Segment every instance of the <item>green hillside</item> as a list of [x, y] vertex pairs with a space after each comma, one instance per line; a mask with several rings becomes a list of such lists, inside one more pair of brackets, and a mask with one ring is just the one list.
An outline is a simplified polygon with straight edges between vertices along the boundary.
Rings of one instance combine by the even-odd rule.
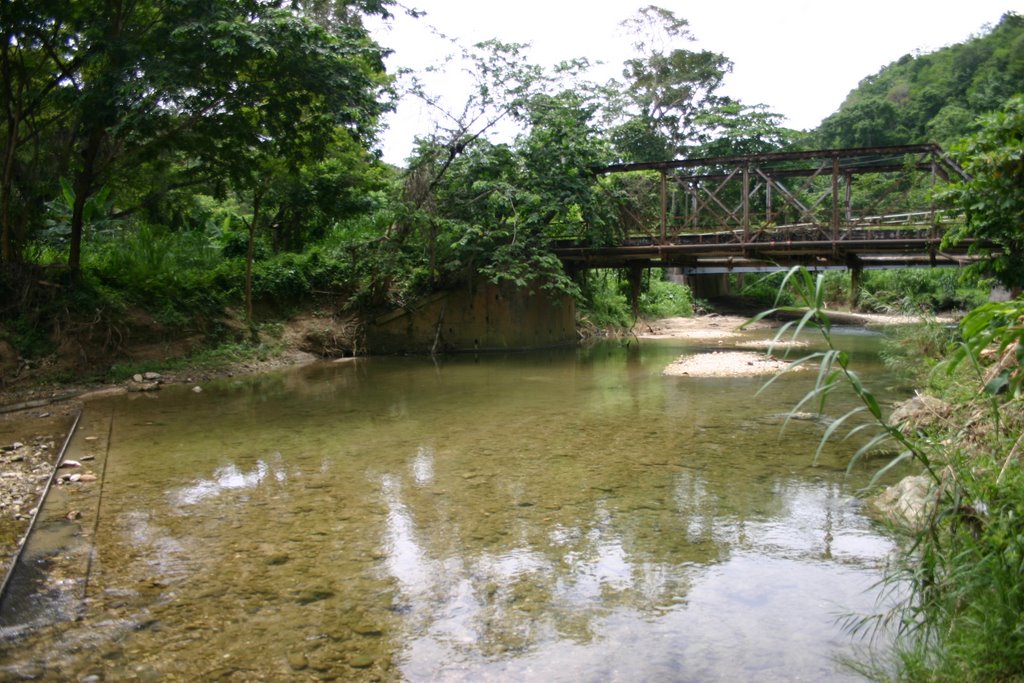
[[825, 119], [814, 133], [814, 145], [821, 147], [856, 147], [934, 142], [945, 145], [975, 130], [978, 115], [999, 108], [1012, 95], [1024, 92], [1024, 16], [1008, 12], [994, 28], [965, 41], [931, 53], [916, 55], [908, 54], [865, 79], [850, 93], [838, 111]]

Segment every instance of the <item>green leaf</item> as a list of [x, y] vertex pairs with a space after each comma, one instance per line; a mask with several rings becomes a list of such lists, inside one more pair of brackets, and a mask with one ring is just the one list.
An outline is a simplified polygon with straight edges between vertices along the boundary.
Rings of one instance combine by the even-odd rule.
[[882, 412], [879, 403], [871, 392], [864, 390], [861, 394], [861, 398], [863, 399], [874, 418], [878, 420], [882, 420]]
[[905, 450], [895, 457], [888, 463], [877, 471], [872, 477], [868, 486], [873, 486], [888, 472], [895, 467], [915, 457], [914, 451], [909, 450]]
[[849, 418], [864, 411], [864, 407], [858, 407], [853, 409], [831, 423], [825, 431], [816, 450], [812, 460], [812, 464], [816, 465], [819, 459], [825, 445], [831, 437], [841, 426]]
[[63, 199], [69, 210], [75, 204], [75, 192], [70, 182], [65, 177], [61, 177], [59, 180]]
[[999, 395], [1009, 384], [1009, 371], [1004, 370], [988, 382], [984, 387], [984, 391], [991, 396]]
[[846, 471], [850, 473], [863, 456], [870, 452], [881, 444], [884, 443], [892, 438], [891, 434], [887, 431], [879, 434], [874, 437], [860, 448], [857, 451], [851, 458]]
[[808, 361], [812, 360], [821, 356], [822, 352], [815, 352], [791, 362], [761, 386], [755, 394], [755, 396], [759, 395], [778, 379]]

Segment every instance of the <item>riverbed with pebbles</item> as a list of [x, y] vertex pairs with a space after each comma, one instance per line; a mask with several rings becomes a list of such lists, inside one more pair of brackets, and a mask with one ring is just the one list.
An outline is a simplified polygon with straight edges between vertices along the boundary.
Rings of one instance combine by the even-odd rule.
[[7, 559], [15, 554], [51, 475], [62, 443], [70, 422], [64, 415], [43, 414], [29, 415], [0, 421], [0, 557]]
[[[212, 376], [259, 372], [310, 360], [311, 356], [296, 357], [288, 356], [256, 367], [225, 368], [222, 372], [193, 373], [187, 376], [159, 376], [152, 373], [134, 378], [119, 386], [87, 387], [58, 394], [37, 391], [21, 396], [8, 395], [2, 403], [11, 410], [0, 413], [0, 557], [9, 560], [15, 554], [54, 467], [58, 453], [75, 414], [89, 397], [121, 392], [158, 390], [163, 383], [202, 381]], [[721, 346], [720, 350], [682, 356], [663, 370], [668, 375], [712, 377], [772, 375], [790, 364], [784, 358], [787, 347], [800, 344], [772, 342], [768, 339], [745, 339], [740, 329], [749, 319], [741, 316], [711, 314], [692, 318], [672, 318], [650, 322], [636, 330], [638, 338], [695, 340], [706, 346]], [[81, 463], [83, 469], [60, 474], [55, 485], [80, 484], [70, 478], [76, 475], [90, 479], [93, 475], [88, 469], [88, 463]], [[861, 324], [885, 324], [908, 321], [884, 316], [862, 316]], [[777, 324], [762, 321], [743, 327], [747, 330], [766, 330]], [[764, 353], [771, 344], [771, 354]], [[197, 383], [193, 390], [201, 391]]]
[[763, 352], [745, 351], [716, 351], [716, 352], [685, 355], [670, 364], [663, 370], [663, 374], [671, 376], [714, 377], [730, 377], [772, 375], [779, 373], [790, 365], [790, 361], [770, 356]]

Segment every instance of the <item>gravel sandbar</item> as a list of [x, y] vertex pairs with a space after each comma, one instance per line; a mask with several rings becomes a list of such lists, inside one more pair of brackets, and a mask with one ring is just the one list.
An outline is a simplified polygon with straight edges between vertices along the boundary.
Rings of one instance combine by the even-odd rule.
[[737, 377], [769, 375], [776, 374], [790, 365], [790, 361], [774, 358], [762, 353], [742, 351], [718, 351], [710, 353], [703, 353], [683, 356], [667, 366], [663, 371], [663, 375], [674, 376], [711, 377]]

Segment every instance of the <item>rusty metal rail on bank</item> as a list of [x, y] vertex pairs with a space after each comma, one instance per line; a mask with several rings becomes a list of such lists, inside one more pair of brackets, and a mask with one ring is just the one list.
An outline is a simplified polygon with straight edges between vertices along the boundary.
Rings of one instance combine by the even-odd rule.
[[614, 200], [619, 216], [620, 233], [614, 243], [599, 245], [589, 234], [556, 241], [556, 253], [568, 265], [578, 267], [612, 267], [640, 263], [696, 268], [765, 263], [854, 265], [872, 260], [882, 265], [935, 265], [940, 261], [954, 263], [968, 258], [969, 242], [944, 252], [941, 248], [943, 234], [961, 218], [941, 211], [934, 204], [935, 190], [942, 184], [967, 177], [937, 144], [903, 146], [805, 151], [611, 165], [594, 170], [597, 174], [613, 177]]

